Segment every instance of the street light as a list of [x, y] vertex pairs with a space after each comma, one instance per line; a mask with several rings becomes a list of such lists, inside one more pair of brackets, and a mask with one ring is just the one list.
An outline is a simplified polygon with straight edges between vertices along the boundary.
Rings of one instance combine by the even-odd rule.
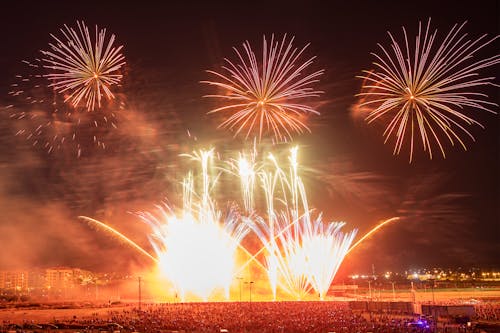
[[371, 284], [371, 280], [368, 280], [369, 289], [369, 293], [370, 301], [372, 301], [372, 295]]
[[253, 281], [249, 281], [244, 283], [249, 285], [249, 302], [252, 302], [252, 284], [255, 282]]
[[435, 281], [434, 279], [430, 279], [430, 280], [432, 284], [431, 283], [432, 298], [433, 306], [435, 303], [435, 296], [434, 291]]
[[242, 299], [242, 283], [243, 277], [237, 277], [235, 278], [239, 280], [239, 300], [241, 303]]
[[416, 291], [414, 287], [414, 283], [415, 282], [411, 281], [411, 290], [413, 301], [414, 304], [416, 301]]
[[393, 281], [391, 282], [392, 286], [393, 300], [394, 301], [396, 300], [395, 293], [395, 282]]
[[141, 290], [141, 276], [139, 276], [138, 279], [138, 308], [140, 312], [141, 309], [141, 299], [142, 295]]

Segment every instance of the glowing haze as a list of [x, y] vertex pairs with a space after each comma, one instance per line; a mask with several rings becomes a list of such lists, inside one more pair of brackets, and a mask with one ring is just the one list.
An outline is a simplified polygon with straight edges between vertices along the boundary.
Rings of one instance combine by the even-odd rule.
[[[356, 130], [344, 115], [353, 101], [354, 73], [366, 63], [367, 46], [380, 37], [386, 25], [402, 24], [401, 18], [420, 15], [439, 6], [405, 5], [381, 25], [380, 18], [388, 12], [371, 5], [369, 16], [359, 9], [325, 14], [311, 8], [278, 8], [268, 5], [267, 16], [255, 5], [232, 15], [213, 4], [205, 8], [201, 20], [186, 20], [174, 6], [168, 6], [169, 20], [165, 20], [164, 13], [146, 6], [133, 9], [140, 24], [131, 25], [118, 15], [107, 23], [126, 37], [133, 63], [139, 65], [129, 73], [136, 76], [126, 83], [127, 100], [135, 107], [118, 127], [118, 132], [86, 135], [105, 128], [106, 122], [92, 127], [92, 132], [75, 131], [73, 125], [88, 117], [79, 117], [76, 111], [89, 116], [85, 125], [110, 111], [106, 106], [114, 104], [103, 89], [93, 100], [82, 97], [75, 107], [73, 97], [58, 105], [65, 104], [57, 113], [46, 111], [38, 102], [34, 108], [11, 108], [18, 115], [16, 121], [2, 121], [2, 193], [5, 193], [2, 241], [13, 254], [2, 257], [3, 262], [27, 252], [32, 263], [74, 265], [119, 270], [139, 257], [173, 285], [182, 298], [212, 299], [220, 290], [225, 296], [238, 283], [237, 277], [254, 280], [262, 293], [262, 284], [270, 285], [266, 295], [280, 298], [284, 292], [292, 298], [321, 297], [324, 298], [342, 260], [358, 249], [353, 224], [330, 222], [331, 213], [356, 224], [363, 231], [363, 222], [390, 216], [397, 211], [405, 220], [410, 213], [415, 217], [412, 223], [400, 223], [398, 234], [375, 243], [368, 256], [359, 256], [353, 266], [365, 267], [374, 262], [379, 270], [382, 256], [393, 263], [399, 259], [400, 266], [419, 264], [419, 258], [444, 263], [454, 255], [456, 262], [464, 262], [464, 254], [476, 262], [491, 247], [484, 231], [495, 220], [495, 168], [498, 145], [490, 145], [492, 130], [476, 135], [480, 144], [474, 145], [473, 153], [450, 155], [447, 161], [424, 161], [415, 168], [400, 163], [383, 146], [363, 137], [366, 130]], [[389, 45], [378, 56], [395, 65], [389, 68], [416, 80], [400, 81], [402, 89], [390, 92], [400, 104], [377, 118], [383, 127], [395, 121], [389, 140], [400, 140], [401, 152], [410, 149], [410, 160], [416, 159], [423, 121], [428, 142], [423, 144], [434, 158], [441, 145], [435, 142], [434, 131], [445, 152], [451, 128], [466, 145], [468, 137], [454, 122], [441, 120], [446, 130], [431, 122], [436, 119], [424, 117], [429, 95], [419, 92], [414, 62], [428, 51], [414, 52], [413, 45], [429, 51], [429, 60], [436, 49], [438, 35], [423, 25], [416, 44], [410, 39]], [[300, 143], [308, 147], [307, 169], [300, 166], [298, 150], [292, 150], [288, 160], [280, 158], [282, 145], [273, 146], [272, 155], [228, 152], [240, 141], [211, 136], [212, 130], [201, 117], [212, 108], [210, 117], [220, 116], [220, 126], [255, 142], [269, 136], [274, 141], [289, 141], [307, 129], [317, 110], [329, 110], [313, 134]], [[218, 46], [225, 50], [242, 36], [255, 36], [255, 31], [284, 31], [289, 29], [302, 39], [304, 34], [318, 48], [313, 51], [327, 61], [331, 70], [327, 78], [318, 73], [314, 78], [316, 61], [305, 66], [309, 59], [289, 38], [265, 38], [261, 57], [252, 42], [225, 65], [229, 70], [214, 66], [204, 87], [214, 97], [200, 102], [200, 71], [221, 59]], [[32, 28], [67, 19], [69, 7], [32, 5], [41, 12], [32, 17], [6, 18], [5, 27], [20, 32], [4, 39], [6, 45], [1, 62], [26, 58], [22, 51], [33, 44], [23, 37], [37, 35]], [[467, 105], [466, 99], [491, 101], [483, 95], [469, 95], [464, 83], [485, 78], [481, 83], [486, 92], [494, 90], [484, 76], [463, 76], [464, 89], [455, 90], [456, 103], [447, 106], [459, 114], [453, 120], [472, 133], [462, 114], [486, 125], [487, 113]], [[178, 166], [172, 156], [185, 151], [190, 144], [183, 138], [187, 126], [204, 146], [224, 140], [221, 153], [234, 158], [227, 173], [227, 164], [209, 149], [189, 155], [196, 161], [197, 171]], [[471, 194], [463, 203], [479, 216], [465, 216], [459, 229], [457, 220], [447, 215], [432, 226], [427, 217], [439, 208], [443, 213], [457, 212], [456, 207], [444, 205], [456, 197], [445, 196], [451, 192]], [[116, 228], [88, 221], [136, 251], [137, 255], [88, 232], [83, 225], [69, 223], [71, 218], [83, 214], [111, 221]], [[366, 103], [375, 100], [387, 82], [380, 78], [392, 77], [379, 67], [365, 76]], [[441, 173], [453, 175], [443, 187], [420, 192], [409, 183], [415, 179], [420, 188], [430, 188], [422, 180], [429, 168], [447, 168]], [[71, 160], [72, 155], [38, 155], [31, 145], [42, 146], [49, 153], [79, 141], [87, 153]], [[275, 80], [295, 73], [295, 88], [273, 95], [270, 88]], [[87, 4], [73, 4], [94, 21], [117, 6], [102, 4], [97, 11]], [[486, 46], [463, 60], [442, 76], [471, 69], [477, 56], [487, 52]], [[95, 70], [82, 73], [92, 94], [102, 75]], [[326, 81], [321, 88], [326, 92], [321, 109], [313, 104], [317, 80]], [[56, 91], [51, 86], [47, 101], [64, 100], [76, 90]], [[319, 161], [328, 161], [324, 173], [318, 173], [316, 188], [309, 177]], [[457, 6], [441, 6], [447, 15], [441, 21], [463, 16]], [[343, 201], [322, 194], [329, 179], [335, 193], [346, 193]], [[41, 59], [37, 68], [55, 74], [65, 74]], [[434, 101], [452, 94], [441, 85], [431, 94]], [[382, 178], [372, 178], [375, 199], [368, 204], [365, 197], [372, 174]], [[485, 38], [475, 42], [465, 36], [463, 50], [474, 44], [479, 47], [490, 40]], [[470, 8], [470, 20], [483, 20], [477, 5]], [[497, 55], [478, 65], [489, 73]], [[455, 27], [449, 38], [461, 39], [463, 27]], [[71, 27], [84, 45], [87, 38], [79, 27]], [[173, 186], [185, 176], [182, 190], [175, 196]], [[116, 89], [122, 81], [108, 85], [111, 93], [120, 99]], [[347, 162], [344, 174], [335, 167], [340, 159]], [[154, 207], [167, 194], [173, 203]], [[469, 233], [471, 241], [458, 241], [456, 235]], [[74, 51], [64, 34], [57, 39]], [[94, 52], [93, 26], [87, 31]], [[324, 216], [313, 208], [328, 205]], [[81, 246], [83, 237], [93, 237], [88, 246]], [[62, 81], [40, 77], [46, 85]], [[109, 45], [109, 35], [103, 38], [103, 53]], [[477, 28], [485, 31], [495, 31], [491, 24]], [[472, 240], [482, 234], [486, 246]], [[303, 110], [287, 108], [289, 103], [307, 108]], [[127, 211], [143, 211], [139, 214], [146, 223]], [[283, 10], [296, 11], [296, 16], [283, 15]], [[352, 197], [355, 184], [362, 196]], [[476, 102], [495, 112], [495, 106]], [[19, 12], [34, 12], [32, 8], [19, 8]], [[419, 232], [409, 235], [403, 232], [412, 228]], [[43, 205], [44, 215], [33, 213]], [[428, 256], [423, 253], [436, 251], [440, 255]], [[479, 85], [469, 91], [480, 94]], [[234, 31], [235, 19], [242, 30]], [[244, 84], [235, 79], [243, 73]], [[342, 17], [356, 17], [355, 23]], [[109, 74], [120, 74], [123, 67]], [[451, 41], [449, 50], [457, 50]], [[378, 104], [364, 104], [367, 109]], [[115, 122], [111, 117], [108, 122], [110, 127]]]

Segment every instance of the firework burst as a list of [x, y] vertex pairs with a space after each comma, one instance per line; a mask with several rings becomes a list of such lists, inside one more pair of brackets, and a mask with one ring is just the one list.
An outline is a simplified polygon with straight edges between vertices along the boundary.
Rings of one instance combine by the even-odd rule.
[[90, 111], [101, 107], [101, 102], [103, 95], [109, 99], [115, 98], [110, 87], [120, 83], [122, 76], [118, 71], [125, 64], [124, 57], [120, 52], [123, 46], [114, 47], [115, 35], [111, 35], [108, 41], [106, 37], [106, 29], [95, 28], [95, 40], [92, 40], [88, 27], [82, 22], [77, 22], [77, 30], [66, 25], [61, 29], [62, 37], [51, 35], [56, 43], [49, 43], [51, 51], [42, 51], [44, 66], [52, 72], [44, 76], [51, 81], [50, 86], [65, 97], [65, 102], [70, 101], [74, 107], [78, 106], [83, 102], [86, 108]]
[[476, 60], [478, 51], [494, 41], [498, 36], [488, 39], [486, 34], [476, 39], [469, 39], [463, 31], [464, 24], [454, 25], [441, 43], [437, 43], [437, 30], [431, 31], [430, 18], [425, 28], [420, 23], [413, 50], [410, 46], [410, 42], [405, 28], [403, 26], [404, 44], [402, 48], [389, 31], [391, 41], [390, 50], [379, 44], [381, 54], [372, 53], [375, 57], [375, 71], [366, 71], [360, 78], [364, 79], [362, 89], [360, 106], [369, 106], [369, 113], [366, 120], [370, 123], [378, 119], [388, 122], [384, 132], [385, 142], [395, 136], [394, 154], [399, 154], [405, 141], [410, 140], [410, 163], [412, 160], [416, 141], [420, 140], [429, 157], [433, 158], [433, 144], [437, 145], [443, 157], [446, 157], [443, 141], [447, 139], [453, 146], [457, 141], [466, 151], [463, 135], [475, 139], [467, 127], [471, 125], [483, 126], [465, 112], [480, 110], [496, 113], [493, 109], [497, 104], [488, 101], [486, 95], [474, 90], [482, 86], [493, 85], [494, 77], [482, 77], [477, 73], [483, 69], [498, 64], [500, 60], [500, 54], [489, 58]]
[[229, 115], [218, 127], [227, 128], [235, 131], [235, 136], [241, 133], [247, 138], [251, 136], [261, 139], [265, 132], [270, 134], [278, 142], [292, 139], [292, 134], [310, 131], [304, 120], [310, 114], [320, 114], [313, 108], [303, 103], [306, 99], [319, 96], [322, 91], [315, 90], [311, 87], [325, 71], [321, 70], [311, 73], [307, 72], [315, 57], [302, 62], [301, 58], [308, 45], [300, 49], [293, 47], [293, 37], [288, 41], [286, 34], [281, 41], [275, 39], [273, 34], [269, 43], [264, 35], [262, 57], [261, 61], [258, 60], [248, 41], [243, 43], [243, 53], [233, 47], [239, 61], [235, 62], [225, 58], [226, 65], [222, 67], [224, 72], [206, 71], [216, 77], [216, 81], [201, 81], [205, 83], [220, 88], [224, 93], [208, 95], [204, 96], [223, 100], [225, 105], [212, 110], [208, 113], [217, 113], [222, 112]]

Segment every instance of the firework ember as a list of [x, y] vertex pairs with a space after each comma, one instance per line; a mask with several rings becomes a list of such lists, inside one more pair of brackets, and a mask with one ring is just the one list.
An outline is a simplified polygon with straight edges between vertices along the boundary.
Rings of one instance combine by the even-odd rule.
[[49, 154], [56, 153], [65, 153], [79, 157], [90, 147], [96, 147], [102, 149], [106, 148], [105, 138], [109, 132], [114, 130], [119, 122], [118, 111], [124, 108], [123, 102], [118, 102], [98, 112], [89, 112], [72, 106], [64, 102], [64, 97], [59, 94], [52, 88], [47, 86], [45, 76], [47, 72], [41, 60], [37, 59], [32, 61], [23, 60], [23, 70], [16, 76], [8, 94], [11, 104], [7, 111], [11, 119], [15, 120], [16, 136], [22, 138], [31, 143], [33, 147], [41, 149]]

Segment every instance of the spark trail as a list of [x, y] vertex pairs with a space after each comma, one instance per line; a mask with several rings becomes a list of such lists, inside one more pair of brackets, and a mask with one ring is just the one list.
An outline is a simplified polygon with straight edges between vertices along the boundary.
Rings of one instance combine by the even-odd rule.
[[79, 216], [78, 218], [83, 220], [92, 225], [95, 225], [96, 227], [109, 233], [118, 239], [118, 240], [122, 241], [136, 250], [156, 263], [160, 261], [154, 257], [136, 243], [126, 236], [117, 230], [102, 222], [92, 218], [84, 216]]

